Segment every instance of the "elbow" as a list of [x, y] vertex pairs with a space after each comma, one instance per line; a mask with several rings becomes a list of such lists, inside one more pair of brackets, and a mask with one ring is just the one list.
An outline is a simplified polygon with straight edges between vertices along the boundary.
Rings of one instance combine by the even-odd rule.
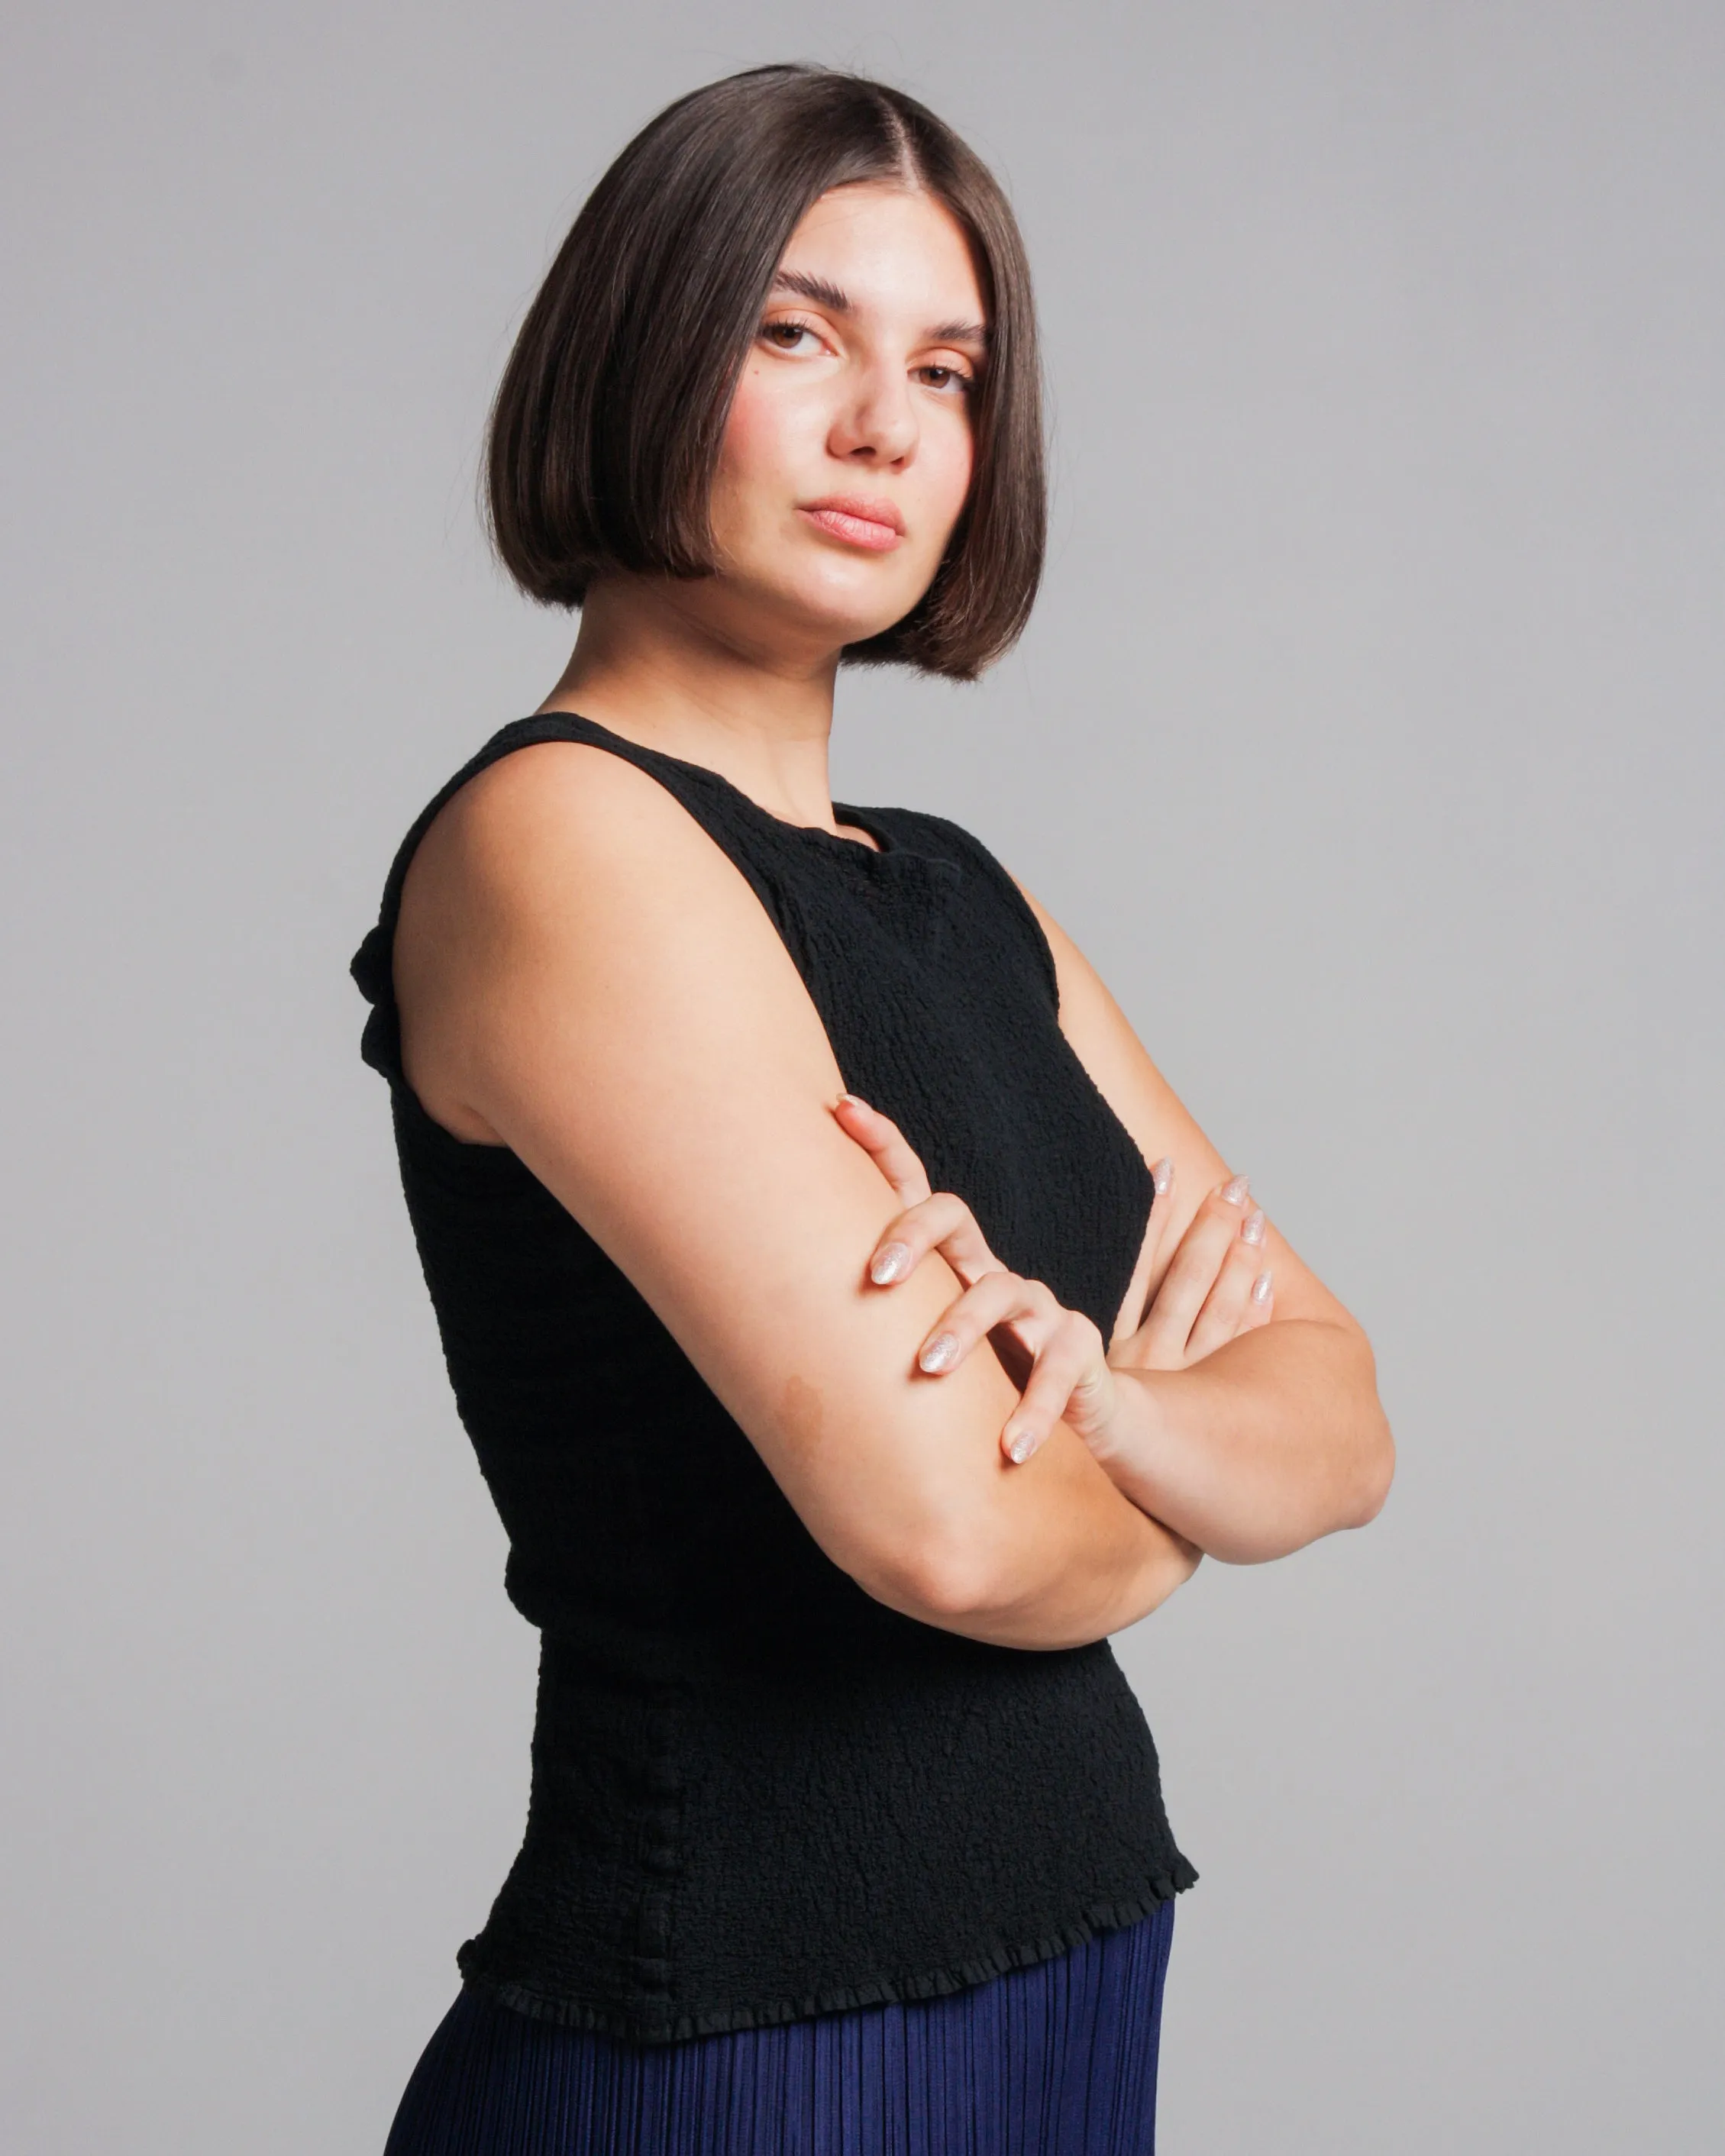
[[853, 1553], [845, 1568], [870, 1596], [904, 1614], [943, 1629], [958, 1629], [987, 1609], [999, 1594], [995, 1569], [973, 1533], [965, 1533], [952, 1525], [924, 1524], [920, 1532], [904, 1535], [891, 1547]]
[[1321, 1480], [1311, 1482], [1299, 1497], [1268, 1506], [1205, 1538], [1204, 1550], [1219, 1562], [1235, 1565], [1255, 1565], [1279, 1560], [1332, 1533], [1367, 1527], [1377, 1517], [1387, 1499], [1394, 1471], [1394, 1447], [1387, 1423], [1380, 1419], [1378, 1427], [1361, 1440], [1338, 1450]]
[[946, 1630], [964, 1630], [999, 1607], [1004, 1598], [998, 1568], [973, 1536], [931, 1537], [910, 1562], [896, 1568], [891, 1598], [899, 1608], [926, 1622]]
[[1396, 1452], [1389, 1423], [1377, 1390], [1375, 1358], [1363, 1332], [1354, 1327], [1360, 1360], [1351, 1389], [1355, 1411], [1345, 1419], [1352, 1426], [1352, 1440], [1342, 1455], [1345, 1462], [1337, 1526], [1348, 1529], [1363, 1527], [1377, 1518], [1387, 1501], [1395, 1472]]
[[1345, 1526], [1357, 1528], [1369, 1525], [1381, 1512], [1393, 1483], [1396, 1461], [1394, 1442], [1389, 1424], [1380, 1409], [1368, 1441], [1362, 1447], [1350, 1494], [1351, 1502]]
[[940, 1629], [983, 1638], [999, 1637], [1003, 1624], [1014, 1636], [1023, 1616], [1027, 1582], [1011, 1554], [971, 1519], [932, 1525], [892, 1554], [883, 1554], [854, 1575], [870, 1594], [907, 1615]]

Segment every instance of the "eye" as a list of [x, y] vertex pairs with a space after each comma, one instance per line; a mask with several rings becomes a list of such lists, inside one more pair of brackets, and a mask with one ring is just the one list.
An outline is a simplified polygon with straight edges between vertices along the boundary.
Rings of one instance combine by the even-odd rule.
[[922, 367], [916, 371], [928, 387], [942, 393], [968, 397], [975, 388], [975, 378], [965, 370], [947, 363], [934, 362]]
[[773, 349], [788, 353], [812, 352], [821, 341], [818, 333], [812, 325], [789, 318], [779, 318], [763, 321], [758, 332], [759, 337]]

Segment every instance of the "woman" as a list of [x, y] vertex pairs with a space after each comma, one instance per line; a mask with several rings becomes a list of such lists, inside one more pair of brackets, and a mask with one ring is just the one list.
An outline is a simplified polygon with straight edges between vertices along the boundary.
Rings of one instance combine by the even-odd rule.
[[829, 71], [776, 67], [729, 79], [673, 105], [625, 149], [583, 209], [522, 327], [493, 412], [488, 478], [497, 547], [528, 593], [583, 612], [570, 665], [536, 716], [506, 727], [438, 795], [408, 835], [355, 973], [374, 1004], [364, 1053], [390, 1080], [404, 1186], [460, 1409], [510, 1536], [507, 1591], [544, 1637], [526, 1837], [484, 1929], [459, 1950], [463, 1987], [403, 2096], [390, 2153], [1150, 2147], [1159, 2006], [1175, 1894], [1196, 1877], [1168, 1830], [1151, 1738], [1107, 1645], [1214, 1555], [1255, 1562], [1373, 1516], [1388, 1487], [1391, 1448], [1361, 1330], [1281, 1240], [1169, 1091], [1076, 947], [972, 837], [935, 816], [834, 805], [826, 777], [834, 677], [843, 658], [973, 678], [1022, 628], [1041, 566], [1044, 503], [1034, 321], [1020, 238], [996, 184], [950, 130], [902, 95]]

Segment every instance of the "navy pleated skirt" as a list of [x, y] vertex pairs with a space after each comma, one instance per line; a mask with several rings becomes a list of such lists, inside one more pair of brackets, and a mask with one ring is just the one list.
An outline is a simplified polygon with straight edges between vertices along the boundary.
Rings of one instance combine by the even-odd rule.
[[384, 2156], [1152, 2156], [1163, 1989], [1174, 1919], [1170, 1901], [1144, 1918], [1048, 1960], [933, 2001], [878, 2006], [665, 2046], [631, 2045], [530, 2019], [465, 1988], [430, 2040], [403, 2093]]

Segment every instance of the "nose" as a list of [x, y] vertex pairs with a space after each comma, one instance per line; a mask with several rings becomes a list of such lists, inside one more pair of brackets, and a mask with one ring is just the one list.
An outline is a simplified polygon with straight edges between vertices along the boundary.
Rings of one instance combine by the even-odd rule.
[[834, 456], [875, 466], [902, 466], [913, 458], [920, 433], [909, 382], [902, 369], [872, 365], [853, 377], [834, 420], [828, 448]]

